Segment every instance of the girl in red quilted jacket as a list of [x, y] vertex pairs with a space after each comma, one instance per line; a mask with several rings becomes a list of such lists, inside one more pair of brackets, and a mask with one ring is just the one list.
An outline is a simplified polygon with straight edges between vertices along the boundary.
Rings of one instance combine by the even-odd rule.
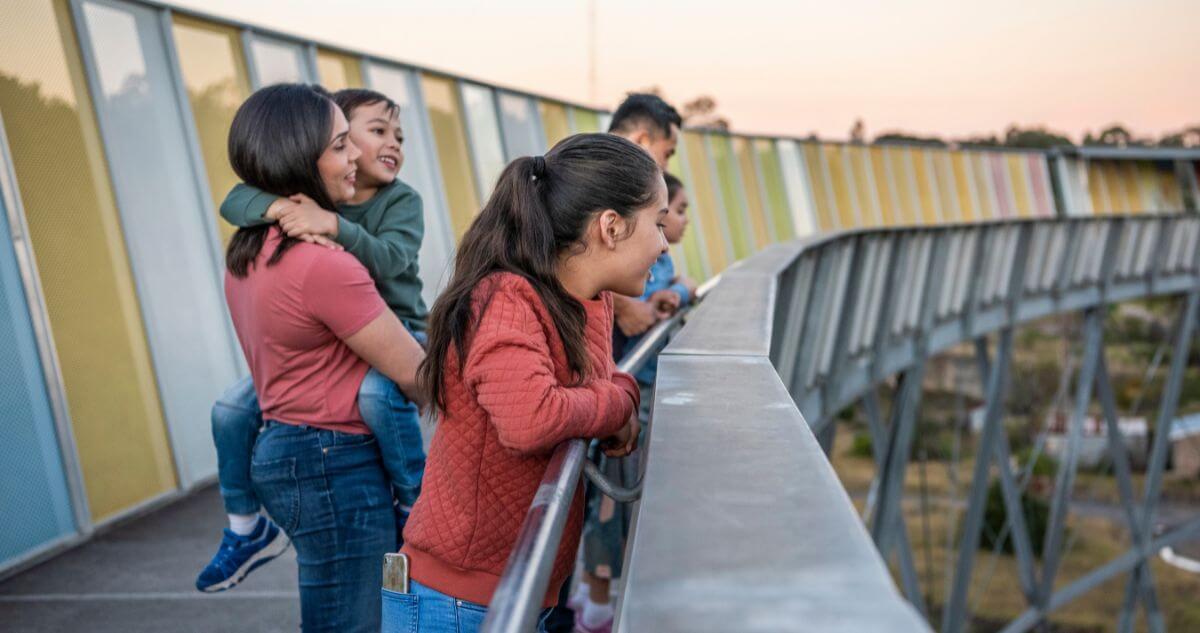
[[[640, 296], [654, 261], [668, 249], [661, 229], [668, 209], [663, 175], [649, 154], [631, 142], [609, 134], [585, 134], [566, 138], [544, 156], [519, 158], [505, 168], [490, 199], [460, 242], [452, 279], [430, 312], [428, 352], [419, 377], [441, 416], [429, 451], [424, 486], [403, 536], [411, 568], [410, 591], [385, 600], [388, 622], [400, 630], [430, 633], [475, 631], [480, 625], [555, 446], [570, 438], [603, 438], [608, 455], [625, 456], [637, 443], [639, 390], [633, 378], [616, 370], [611, 356], [612, 293]], [[543, 606], [551, 607], [573, 563], [583, 521], [582, 493], [576, 491]]]

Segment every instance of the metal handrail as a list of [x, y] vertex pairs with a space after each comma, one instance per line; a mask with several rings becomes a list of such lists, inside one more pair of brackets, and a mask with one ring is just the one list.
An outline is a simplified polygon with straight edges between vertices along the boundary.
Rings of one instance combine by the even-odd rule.
[[[576, 492], [581, 473], [590, 462], [586, 457], [588, 440], [576, 438], [562, 443], [555, 449], [532, 503], [526, 515], [513, 550], [492, 598], [487, 615], [480, 629], [482, 633], [527, 633], [534, 629], [549, 582], [552, 569], [570, 506]], [[628, 374], [638, 371], [675, 330], [682, 325], [690, 308], [681, 311], [651, 328], [633, 350], [618, 363], [617, 369]], [[606, 479], [593, 464], [587, 470], [589, 479], [603, 492], [620, 501], [636, 499], [640, 492], [640, 482], [631, 489], [624, 489]], [[695, 299], [698, 303], [719, 281], [719, 274], [699, 287]]]

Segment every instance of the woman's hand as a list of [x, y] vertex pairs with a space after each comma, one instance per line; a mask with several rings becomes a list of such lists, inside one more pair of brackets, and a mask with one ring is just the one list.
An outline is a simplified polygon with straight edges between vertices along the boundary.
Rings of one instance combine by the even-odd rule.
[[637, 446], [640, 429], [640, 422], [635, 411], [624, 426], [618, 432], [602, 441], [600, 445], [606, 456], [615, 458], [624, 457], [632, 453]]
[[[281, 229], [290, 237], [303, 239], [304, 235], [321, 236], [327, 238], [336, 237], [338, 230], [337, 215], [320, 207], [315, 201], [303, 194], [296, 194], [287, 199], [295, 204], [277, 206], [273, 204], [268, 210], [266, 217], [278, 222]], [[305, 240], [315, 243], [322, 243], [312, 240]]]

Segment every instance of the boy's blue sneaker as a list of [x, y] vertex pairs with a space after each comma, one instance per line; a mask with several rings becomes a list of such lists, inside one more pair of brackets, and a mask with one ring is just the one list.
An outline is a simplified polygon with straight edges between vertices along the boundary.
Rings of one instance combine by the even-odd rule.
[[260, 516], [253, 532], [246, 536], [239, 536], [226, 527], [219, 550], [210, 562], [197, 578], [196, 583], [197, 589], [203, 592], [219, 592], [234, 586], [243, 580], [251, 571], [284, 553], [290, 545], [290, 541], [286, 534], [274, 523], [265, 516]]

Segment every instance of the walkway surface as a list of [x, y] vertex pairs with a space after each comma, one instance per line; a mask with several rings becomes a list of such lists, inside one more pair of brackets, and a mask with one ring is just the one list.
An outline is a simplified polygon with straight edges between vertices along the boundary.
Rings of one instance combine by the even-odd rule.
[[92, 633], [253, 631], [258, 632], [299, 631], [299, 611], [294, 550], [254, 572], [237, 588], [211, 596], [194, 590], [194, 577], [214, 553], [226, 520], [215, 485], [99, 536], [81, 546], [0, 584], [0, 629], [6, 633], [80, 631]]

